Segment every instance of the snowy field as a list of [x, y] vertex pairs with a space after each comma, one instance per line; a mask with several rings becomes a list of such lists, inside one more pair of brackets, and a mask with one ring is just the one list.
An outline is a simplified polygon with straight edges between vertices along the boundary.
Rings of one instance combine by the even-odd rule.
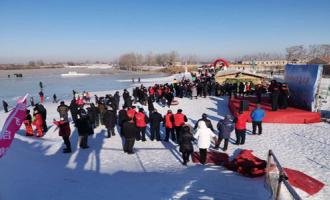
[[[121, 138], [117, 135], [109, 139], [104, 137], [106, 132], [104, 127], [97, 128], [94, 135], [89, 138], [89, 149], [85, 150], [77, 148], [77, 130], [71, 125], [72, 134], [71, 139], [73, 150], [73, 154], [62, 154], [62, 139], [58, 136], [58, 132], [53, 125], [42, 139], [24, 136], [24, 127], [17, 133], [11, 147], [5, 156], [0, 159], [0, 200], [13, 200], [28, 199], [39, 200], [64, 199], [152, 199], [253, 199], [259, 200], [270, 199], [270, 195], [265, 186], [264, 177], [252, 179], [244, 177], [220, 167], [209, 165], [203, 166], [189, 163], [187, 167], [182, 165], [178, 146], [172, 143], [158, 142], [136, 142], [135, 147], [136, 154], [128, 155], [123, 152]], [[264, 124], [264, 130], [262, 136], [247, 135], [246, 144], [242, 146], [230, 144], [227, 153], [231, 156], [240, 149], [249, 149], [254, 150], [254, 155], [266, 160], [267, 150], [272, 149], [283, 166], [299, 170], [327, 184], [317, 195], [309, 196], [304, 192], [297, 190], [304, 199], [329, 199], [330, 195], [329, 185], [330, 181], [330, 138], [329, 133], [330, 125], [326, 123], [318, 123], [316, 124], [297, 125], [279, 124]], [[174, 112], [180, 107], [188, 118], [190, 124], [194, 124], [203, 113], [207, 113], [215, 127], [217, 121], [229, 112], [226, 98], [209, 97], [195, 100], [185, 99], [179, 99], [179, 105], [171, 108]], [[59, 119], [55, 104], [47, 103], [45, 105], [48, 111], [47, 122], [50, 127], [53, 118]], [[2, 127], [6, 116], [1, 110], [0, 115], [0, 123]], [[163, 115], [168, 110], [155, 105]], [[115, 91], [97, 93], [99, 94], [112, 93]], [[249, 123], [248, 130], [253, 129]], [[233, 133], [232, 140], [236, 139]]]

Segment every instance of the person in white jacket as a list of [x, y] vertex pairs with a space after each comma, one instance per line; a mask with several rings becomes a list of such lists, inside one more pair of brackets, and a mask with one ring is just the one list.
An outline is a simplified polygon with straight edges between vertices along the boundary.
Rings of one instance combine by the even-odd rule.
[[207, 154], [207, 150], [210, 146], [211, 144], [211, 140], [215, 140], [217, 136], [207, 127], [205, 122], [203, 121], [199, 121], [197, 131], [194, 136], [198, 141], [198, 146], [200, 153], [200, 163], [204, 165], [206, 161]]

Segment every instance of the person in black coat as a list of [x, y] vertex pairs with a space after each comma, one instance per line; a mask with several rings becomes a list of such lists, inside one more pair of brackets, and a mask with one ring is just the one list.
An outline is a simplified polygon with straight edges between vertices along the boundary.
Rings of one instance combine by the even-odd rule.
[[129, 154], [133, 154], [134, 153], [133, 148], [135, 141], [136, 138], [139, 133], [139, 129], [137, 128], [133, 119], [124, 122], [122, 126], [122, 134], [125, 139], [124, 144], [124, 152]]
[[90, 107], [87, 107], [87, 113], [89, 120], [90, 125], [92, 129], [96, 128], [96, 123], [95, 125], [96, 121], [96, 113], [92, 106], [93, 104], [94, 106], [93, 102], [91, 105], [90, 103]]
[[3, 107], [6, 114], [8, 111], [8, 103], [4, 100], [1, 102], [3, 103]]
[[89, 121], [88, 116], [85, 110], [81, 109], [77, 111], [79, 112], [78, 113], [77, 118], [75, 124], [76, 127], [78, 131], [79, 137], [79, 146], [83, 149], [89, 148], [88, 143], [88, 137], [90, 130]]
[[207, 114], [203, 113], [202, 116], [202, 118], [197, 121], [194, 127], [194, 130], [196, 130], [198, 126], [198, 124], [200, 121], [204, 121], [205, 122], [207, 127], [210, 128], [214, 133], [214, 129], [212, 124], [210, 120], [208, 119], [207, 118]]
[[274, 86], [273, 90], [272, 88], [271, 99], [272, 111], [277, 111], [278, 107], [278, 100], [280, 91], [279, 90], [278, 86]]
[[150, 115], [148, 116], [150, 117], [151, 114], [154, 110], [155, 109], [153, 103], [152, 98], [150, 95], [148, 98], [147, 104], [148, 102], [148, 110]]
[[108, 135], [106, 136], [109, 138], [112, 136], [110, 135], [115, 136], [115, 130], [114, 130], [116, 123], [117, 118], [116, 113], [113, 109], [112, 107], [108, 107], [104, 114], [103, 118], [104, 120], [104, 125], [106, 126]]
[[77, 100], [73, 99], [72, 100], [69, 107], [71, 114], [73, 122], [75, 123], [78, 115], [78, 104], [77, 106], [76, 101]]
[[289, 90], [286, 83], [283, 83], [281, 86], [279, 94], [279, 108], [282, 109], [287, 109], [288, 105], [289, 94]]
[[159, 141], [160, 141], [160, 125], [163, 120], [162, 115], [160, 113], [159, 114], [155, 108], [150, 116], [149, 120], [150, 124], [150, 131], [151, 135], [150, 139], [153, 141], [156, 135], [156, 140]]
[[180, 136], [179, 134], [178, 142], [180, 146], [180, 152], [182, 153], [183, 165], [186, 165], [189, 160], [189, 157], [190, 155], [193, 151], [193, 146], [192, 142], [194, 139], [194, 138], [190, 130], [189, 126], [184, 125], [182, 130]]
[[129, 119], [128, 115], [127, 114], [127, 110], [126, 106], [123, 106], [121, 110], [118, 113], [118, 124], [120, 128], [120, 133], [122, 137], [122, 129], [124, 122], [128, 121]]
[[115, 104], [116, 108], [116, 112], [119, 108], [120, 98], [119, 91], [116, 91], [113, 97], [114, 99]]

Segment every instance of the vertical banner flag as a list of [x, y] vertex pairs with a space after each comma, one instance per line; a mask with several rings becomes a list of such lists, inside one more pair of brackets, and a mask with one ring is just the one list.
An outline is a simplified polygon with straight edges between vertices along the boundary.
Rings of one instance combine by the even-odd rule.
[[15, 134], [19, 129], [23, 122], [25, 118], [27, 106], [26, 104], [26, 100], [28, 95], [25, 95], [25, 97], [21, 99], [18, 100], [17, 103], [16, 107], [11, 111], [6, 120], [0, 133], [0, 158], [2, 157], [9, 148], [14, 138]]
[[311, 111], [317, 111], [317, 100], [318, 102], [317, 94], [320, 83], [321, 77], [322, 79], [322, 74], [323, 66], [314, 64], [302, 65], [296, 65], [288, 64], [285, 68], [285, 81], [288, 85], [290, 94], [290, 100], [293, 105], [297, 107], [305, 109]]

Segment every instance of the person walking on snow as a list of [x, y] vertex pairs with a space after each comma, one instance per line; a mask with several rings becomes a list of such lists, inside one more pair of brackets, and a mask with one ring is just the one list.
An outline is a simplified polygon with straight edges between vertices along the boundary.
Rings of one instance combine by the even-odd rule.
[[205, 122], [204, 121], [200, 121], [198, 125], [197, 132], [195, 133], [194, 138], [197, 139], [198, 143], [198, 146], [200, 154], [200, 161], [203, 166], [206, 162], [207, 154], [207, 149], [210, 147], [211, 143], [212, 140], [216, 141], [216, 135], [207, 127]]
[[180, 146], [179, 150], [182, 154], [183, 163], [181, 164], [186, 165], [189, 160], [189, 158], [191, 154], [193, 151], [193, 146], [192, 142], [194, 139], [193, 135], [192, 134], [189, 126], [185, 125], [184, 125], [182, 129], [181, 133], [178, 139], [178, 142]]
[[220, 144], [221, 144], [222, 140], [224, 140], [224, 144], [223, 151], [225, 151], [227, 150], [230, 137], [231, 134], [234, 129], [234, 124], [232, 120], [230, 115], [226, 115], [224, 119], [223, 120], [219, 120], [217, 127], [219, 132], [217, 144], [216, 144], [215, 148], [219, 148]]
[[261, 135], [262, 133], [262, 123], [263, 119], [265, 116], [265, 111], [261, 108], [260, 104], [256, 104], [256, 109], [251, 112], [252, 124], [253, 129], [252, 133], [255, 134], [256, 134], [256, 130], [258, 126], [258, 135]]

